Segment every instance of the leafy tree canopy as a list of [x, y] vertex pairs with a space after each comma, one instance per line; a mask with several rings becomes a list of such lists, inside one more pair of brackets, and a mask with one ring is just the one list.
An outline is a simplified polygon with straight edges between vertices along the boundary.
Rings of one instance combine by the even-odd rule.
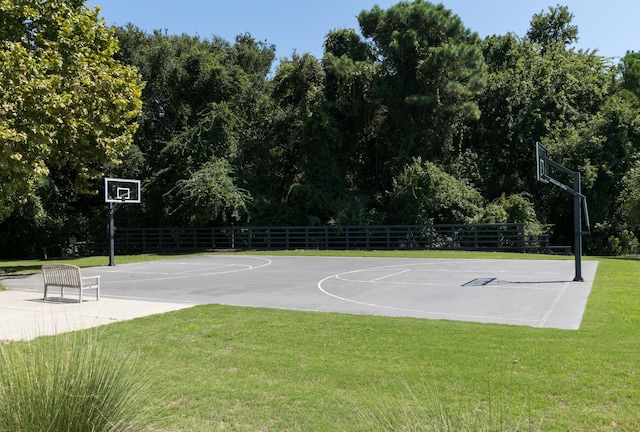
[[8, 216], [17, 203], [22, 202], [34, 191], [36, 181], [55, 167], [63, 167], [70, 172], [78, 188], [86, 189], [89, 180], [100, 176], [103, 164], [109, 161], [117, 161], [130, 143], [137, 124], [132, 121], [141, 111], [140, 97], [142, 85], [135, 69], [121, 64], [113, 58], [119, 47], [113, 32], [107, 29], [103, 19], [98, 17], [98, 9], [92, 10], [84, 6], [81, 0], [0, 0], [0, 135], [0, 221]]
[[631, 98], [636, 103], [640, 97], [640, 52], [628, 52], [622, 59], [621, 63], [622, 79], [621, 86], [627, 93], [627, 97]]
[[564, 48], [578, 41], [578, 26], [571, 24], [574, 16], [567, 7], [558, 5], [557, 7], [549, 7], [548, 13], [541, 12], [534, 15], [530, 23], [530, 28], [527, 33], [527, 36], [532, 42], [541, 45], [543, 52], [555, 45], [560, 45]]
[[394, 187], [391, 193], [394, 219], [400, 223], [410, 224], [453, 223], [462, 224], [472, 222], [473, 218], [479, 213], [484, 203], [483, 199], [480, 193], [444, 171], [433, 163], [416, 158], [394, 180]]
[[477, 119], [480, 114], [475, 98], [482, 90], [485, 82], [485, 67], [477, 34], [465, 28], [460, 18], [441, 4], [436, 5], [420, 0], [409, 2], [400, 2], [384, 11], [376, 5], [371, 11], [362, 11], [358, 17], [363, 35], [370, 39], [380, 64], [375, 92], [388, 110], [385, 123], [389, 134], [383, 138], [394, 143], [400, 150], [400, 165], [407, 163], [416, 155], [430, 159], [439, 158], [452, 149], [455, 137], [463, 131], [465, 121]]

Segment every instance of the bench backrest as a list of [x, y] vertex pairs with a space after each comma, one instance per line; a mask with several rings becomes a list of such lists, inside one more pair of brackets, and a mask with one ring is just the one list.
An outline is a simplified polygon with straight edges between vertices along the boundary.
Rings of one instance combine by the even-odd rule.
[[42, 266], [44, 281], [45, 285], [76, 287], [81, 287], [82, 283], [80, 271], [80, 268], [76, 266], [67, 264], [48, 264]]

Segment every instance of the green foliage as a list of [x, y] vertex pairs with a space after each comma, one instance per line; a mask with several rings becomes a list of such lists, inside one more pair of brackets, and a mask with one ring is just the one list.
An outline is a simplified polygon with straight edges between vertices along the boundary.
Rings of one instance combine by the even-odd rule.
[[563, 142], [575, 132], [581, 131], [589, 119], [600, 109], [611, 89], [609, 72], [603, 59], [593, 54], [583, 53], [577, 54], [565, 51], [557, 47], [541, 54], [527, 40], [520, 40], [512, 35], [487, 38], [484, 43], [484, 49], [490, 73], [486, 90], [480, 99], [480, 108], [485, 114], [469, 136], [469, 146], [483, 158], [478, 164], [485, 170], [482, 188], [484, 193], [490, 197], [497, 197], [504, 193], [516, 193], [535, 190], [535, 176], [531, 174], [532, 168], [531, 158], [534, 142], [540, 141], [553, 148], [552, 142]]
[[246, 218], [247, 208], [247, 203], [250, 199], [249, 194], [235, 184], [232, 176], [233, 171], [226, 159], [217, 159], [205, 163], [187, 179], [179, 180], [173, 188], [164, 195], [165, 201], [169, 204], [168, 208], [171, 216], [182, 225], [195, 226], [207, 226], [216, 221], [233, 224], [241, 221]]
[[503, 195], [500, 199], [500, 204], [505, 209], [507, 216], [507, 222], [512, 223], [523, 223], [525, 226], [525, 231], [527, 234], [536, 235], [542, 234], [545, 230], [544, 226], [538, 221], [533, 203], [530, 199], [531, 195], [524, 194], [512, 194], [506, 197]]
[[627, 54], [621, 59], [622, 80], [621, 84], [622, 88], [634, 96], [636, 101], [639, 96], [640, 98], [640, 53], [636, 52], [627, 52]]
[[[139, 178], [146, 179], [144, 190], [146, 204], [142, 221], [149, 220], [166, 225], [227, 223], [236, 214], [236, 222], [247, 219], [245, 207], [249, 195], [239, 187], [239, 176], [248, 177], [255, 174], [256, 163], [250, 150], [252, 145], [265, 134], [263, 110], [270, 102], [266, 101], [269, 84], [266, 79], [275, 55], [273, 45], [255, 41], [249, 34], [238, 35], [233, 45], [217, 36], [210, 40], [186, 35], [174, 36], [157, 31], [148, 34], [131, 26], [116, 29], [122, 47], [118, 54], [121, 59], [136, 66], [148, 84], [143, 91], [144, 110], [135, 140], [141, 158], [137, 158], [138, 166], [122, 166], [130, 171], [139, 172]], [[213, 180], [221, 184], [216, 190], [206, 190]], [[180, 203], [178, 197], [187, 199]]]
[[622, 183], [624, 188], [620, 196], [621, 207], [624, 214], [624, 218], [636, 231], [640, 229], [640, 166], [635, 166], [628, 171], [625, 176]]
[[469, 223], [480, 210], [483, 204], [483, 199], [479, 192], [454, 178], [432, 163], [417, 158], [403, 170], [394, 181], [394, 185], [391, 195], [393, 222], [401, 224], [457, 224]]
[[[0, 213], [1, 228], [26, 243], [20, 254], [33, 253], [72, 235], [86, 241], [103, 236], [104, 205], [96, 194], [101, 174], [143, 180], [143, 205], [121, 210], [118, 224], [133, 226], [246, 223], [266, 225], [414, 222], [523, 221], [531, 234], [545, 231], [537, 220], [553, 226], [555, 244], [573, 241], [571, 200], [561, 190], [535, 182], [532, 145], [542, 141], [555, 161], [580, 172], [592, 222], [615, 227], [614, 233], [598, 229], [586, 243], [589, 254], [616, 249], [608, 246], [610, 236], [622, 240], [639, 232], [634, 174], [640, 156], [638, 52], [629, 51], [618, 66], [594, 51], [571, 49], [579, 33], [571, 12], [564, 6], [552, 7], [533, 16], [526, 35], [497, 35], [481, 40], [450, 9], [423, 0], [401, 1], [385, 10], [377, 6], [357, 13], [360, 29], [333, 29], [326, 34], [323, 59], [297, 54], [281, 60], [274, 71], [275, 47], [243, 33], [230, 42], [216, 36], [206, 39], [157, 31], [148, 34], [131, 25], [107, 30], [97, 11], [86, 8], [80, 0], [0, 0], [0, 96], [4, 102], [0, 110]], [[447, 197], [435, 189], [415, 199], [409, 177], [427, 177], [426, 171], [452, 195]], [[416, 158], [434, 165], [416, 169]], [[560, 182], [572, 183], [559, 172]]]
[[529, 194], [512, 194], [508, 196], [503, 194], [500, 198], [490, 203], [479, 212], [473, 220], [474, 223], [523, 223], [526, 235], [540, 235], [547, 232], [547, 227], [538, 220], [534, 205]]
[[[53, 214], [47, 211], [48, 203], [43, 201], [38, 194], [28, 196], [25, 201], [16, 205], [11, 215], [3, 221], [3, 228], [12, 235], [0, 239], [0, 256], [5, 258], [26, 257], [41, 255], [41, 250], [36, 246], [42, 244], [47, 246], [59, 243], [60, 239], [51, 237], [53, 232], [57, 232], [66, 221], [57, 219]], [[47, 191], [51, 193], [50, 198], [58, 192], [45, 183], [47, 178], [39, 181], [40, 185], [35, 189], [39, 192]]]
[[65, 167], [73, 173], [71, 177], [80, 190], [87, 190], [89, 181], [101, 175], [101, 164], [119, 159], [130, 143], [138, 124], [130, 122], [139, 114], [141, 107], [140, 94], [142, 86], [136, 70], [113, 59], [118, 44], [113, 32], [106, 29], [103, 19], [99, 18], [97, 10], [91, 10], [78, 1], [55, 0], [46, 2], [30, 0], [1, 0], [0, 7], [0, 98], [3, 102], [0, 108], [0, 185], [0, 221], [8, 216], [17, 203], [22, 202], [33, 192], [37, 181], [55, 167]]
[[[540, 141], [549, 149], [553, 160], [582, 174], [582, 191], [588, 198], [591, 222], [625, 226], [624, 219], [616, 202], [622, 188], [621, 181], [637, 158], [637, 113], [629, 99], [616, 94], [620, 87], [616, 82], [618, 69], [592, 51], [576, 51], [567, 48], [577, 35], [577, 29], [571, 24], [572, 16], [564, 7], [534, 17], [527, 38], [519, 38], [512, 34], [488, 37], [482, 45], [489, 72], [488, 84], [479, 104], [483, 116], [466, 137], [464, 149], [478, 155], [477, 169], [482, 173], [476, 185], [485, 197], [494, 199], [504, 194], [531, 193], [539, 219], [554, 226], [557, 242], [570, 242], [573, 236], [571, 199], [560, 190], [536, 182], [531, 160], [534, 142]], [[607, 240], [594, 238], [587, 241], [589, 254], [603, 253], [597, 248]], [[562, 183], [572, 185], [572, 179], [556, 170], [552, 175]], [[602, 232], [594, 231], [593, 237], [601, 236]]]
[[98, 341], [94, 335], [71, 334], [51, 339], [41, 339], [26, 343], [17, 343], [0, 347], [0, 431], [25, 432], [51, 430], [73, 432], [93, 431], [97, 432], [144, 431], [153, 417], [148, 405], [152, 400], [148, 376], [135, 356], [123, 353], [114, 342]]
[[345, 226], [370, 225], [381, 224], [381, 217], [375, 210], [371, 208], [365, 196], [350, 196], [350, 197], [339, 199], [335, 202], [334, 214], [335, 216], [328, 221], [328, 225], [335, 227]]
[[387, 107], [384, 134], [377, 139], [390, 142], [395, 152], [390, 154], [381, 153], [381, 157], [398, 160], [398, 164], [391, 166], [391, 170], [399, 169], [414, 157], [420, 156], [427, 159], [440, 158], [452, 150], [456, 138], [462, 134], [465, 120], [477, 119], [480, 113], [475, 98], [484, 87], [485, 67], [477, 35], [464, 27], [459, 17], [443, 6], [418, 0], [413, 2], [400, 2], [385, 11], [376, 6], [371, 11], [362, 11], [358, 16], [363, 35], [370, 39], [379, 60], [375, 91], [381, 103]]
[[578, 40], [578, 26], [570, 24], [574, 17], [567, 7], [558, 5], [557, 7], [548, 7], [548, 13], [543, 12], [534, 15], [530, 23], [530, 28], [527, 33], [527, 36], [532, 42], [541, 46], [543, 51], [549, 50], [556, 45], [560, 45], [563, 49]]
[[638, 240], [637, 235], [623, 226], [615, 226], [609, 223], [596, 223], [593, 229], [593, 238], [588, 238], [589, 249], [597, 251], [604, 256], [623, 256], [636, 255], [640, 250], [640, 244]]
[[325, 55], [331, 54], [333, 56], [338, 58], [344, 56], [356, 62], [374, 61], [374, 54], [371, 48], [360, 37], [353, 29], [341, 29], [329, 32], [325, 38], [324, 47]]

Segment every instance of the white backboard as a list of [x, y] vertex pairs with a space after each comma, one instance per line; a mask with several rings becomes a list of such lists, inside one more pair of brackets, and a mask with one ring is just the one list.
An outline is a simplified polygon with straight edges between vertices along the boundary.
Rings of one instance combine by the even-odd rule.
[[104, 190], [105, 202], [108, 203], [141, 203], [141, 197], [140, 180], [113, 178], [105, 178]]

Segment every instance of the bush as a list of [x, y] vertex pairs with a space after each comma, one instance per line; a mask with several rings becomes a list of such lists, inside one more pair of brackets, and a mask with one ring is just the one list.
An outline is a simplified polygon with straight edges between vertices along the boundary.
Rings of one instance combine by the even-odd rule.
[[92, 333], [74, 333], [51, 338], [41, 338], [30, 342], [10, 344], [0, 347], [0, 432], [58, 431], [126, 432], [144, 430], [152, 417], [150, 410], [145, 410], [146, 403], [150, 400], [150, 390], [136, 356], [123, 354], [112, 345], [101, 345]]
[[534, 206], [527, 193], [513, 194], [507, 196], [504, 194], [498, 199], [488, 205], [480, 212], [476, 216], [472, 222], [476, 223], [523, 223], [526, 235], [537, 236], [544, 234], [548, 231], [547, 227], [538, 221]]
[[620, 226], [615, 226], [610, 223], [607, 222], [594, 224], [592, 235], [587, 238], [588, 252], [595, 255], [612, 256], [635, 255], [640, 251], [640, 245], [638, 239], [632, 231]]
[[470, 223], [474, 216], [478, 214], [484, 204], [484, 200], [478, 191], [459, 180], [448, 174], [441, 168], [431, 162], [415, 158], [394, 180], [393, 189], [390, 194], [392, 205], [391, 223], [402, 224], [459, 224]]

